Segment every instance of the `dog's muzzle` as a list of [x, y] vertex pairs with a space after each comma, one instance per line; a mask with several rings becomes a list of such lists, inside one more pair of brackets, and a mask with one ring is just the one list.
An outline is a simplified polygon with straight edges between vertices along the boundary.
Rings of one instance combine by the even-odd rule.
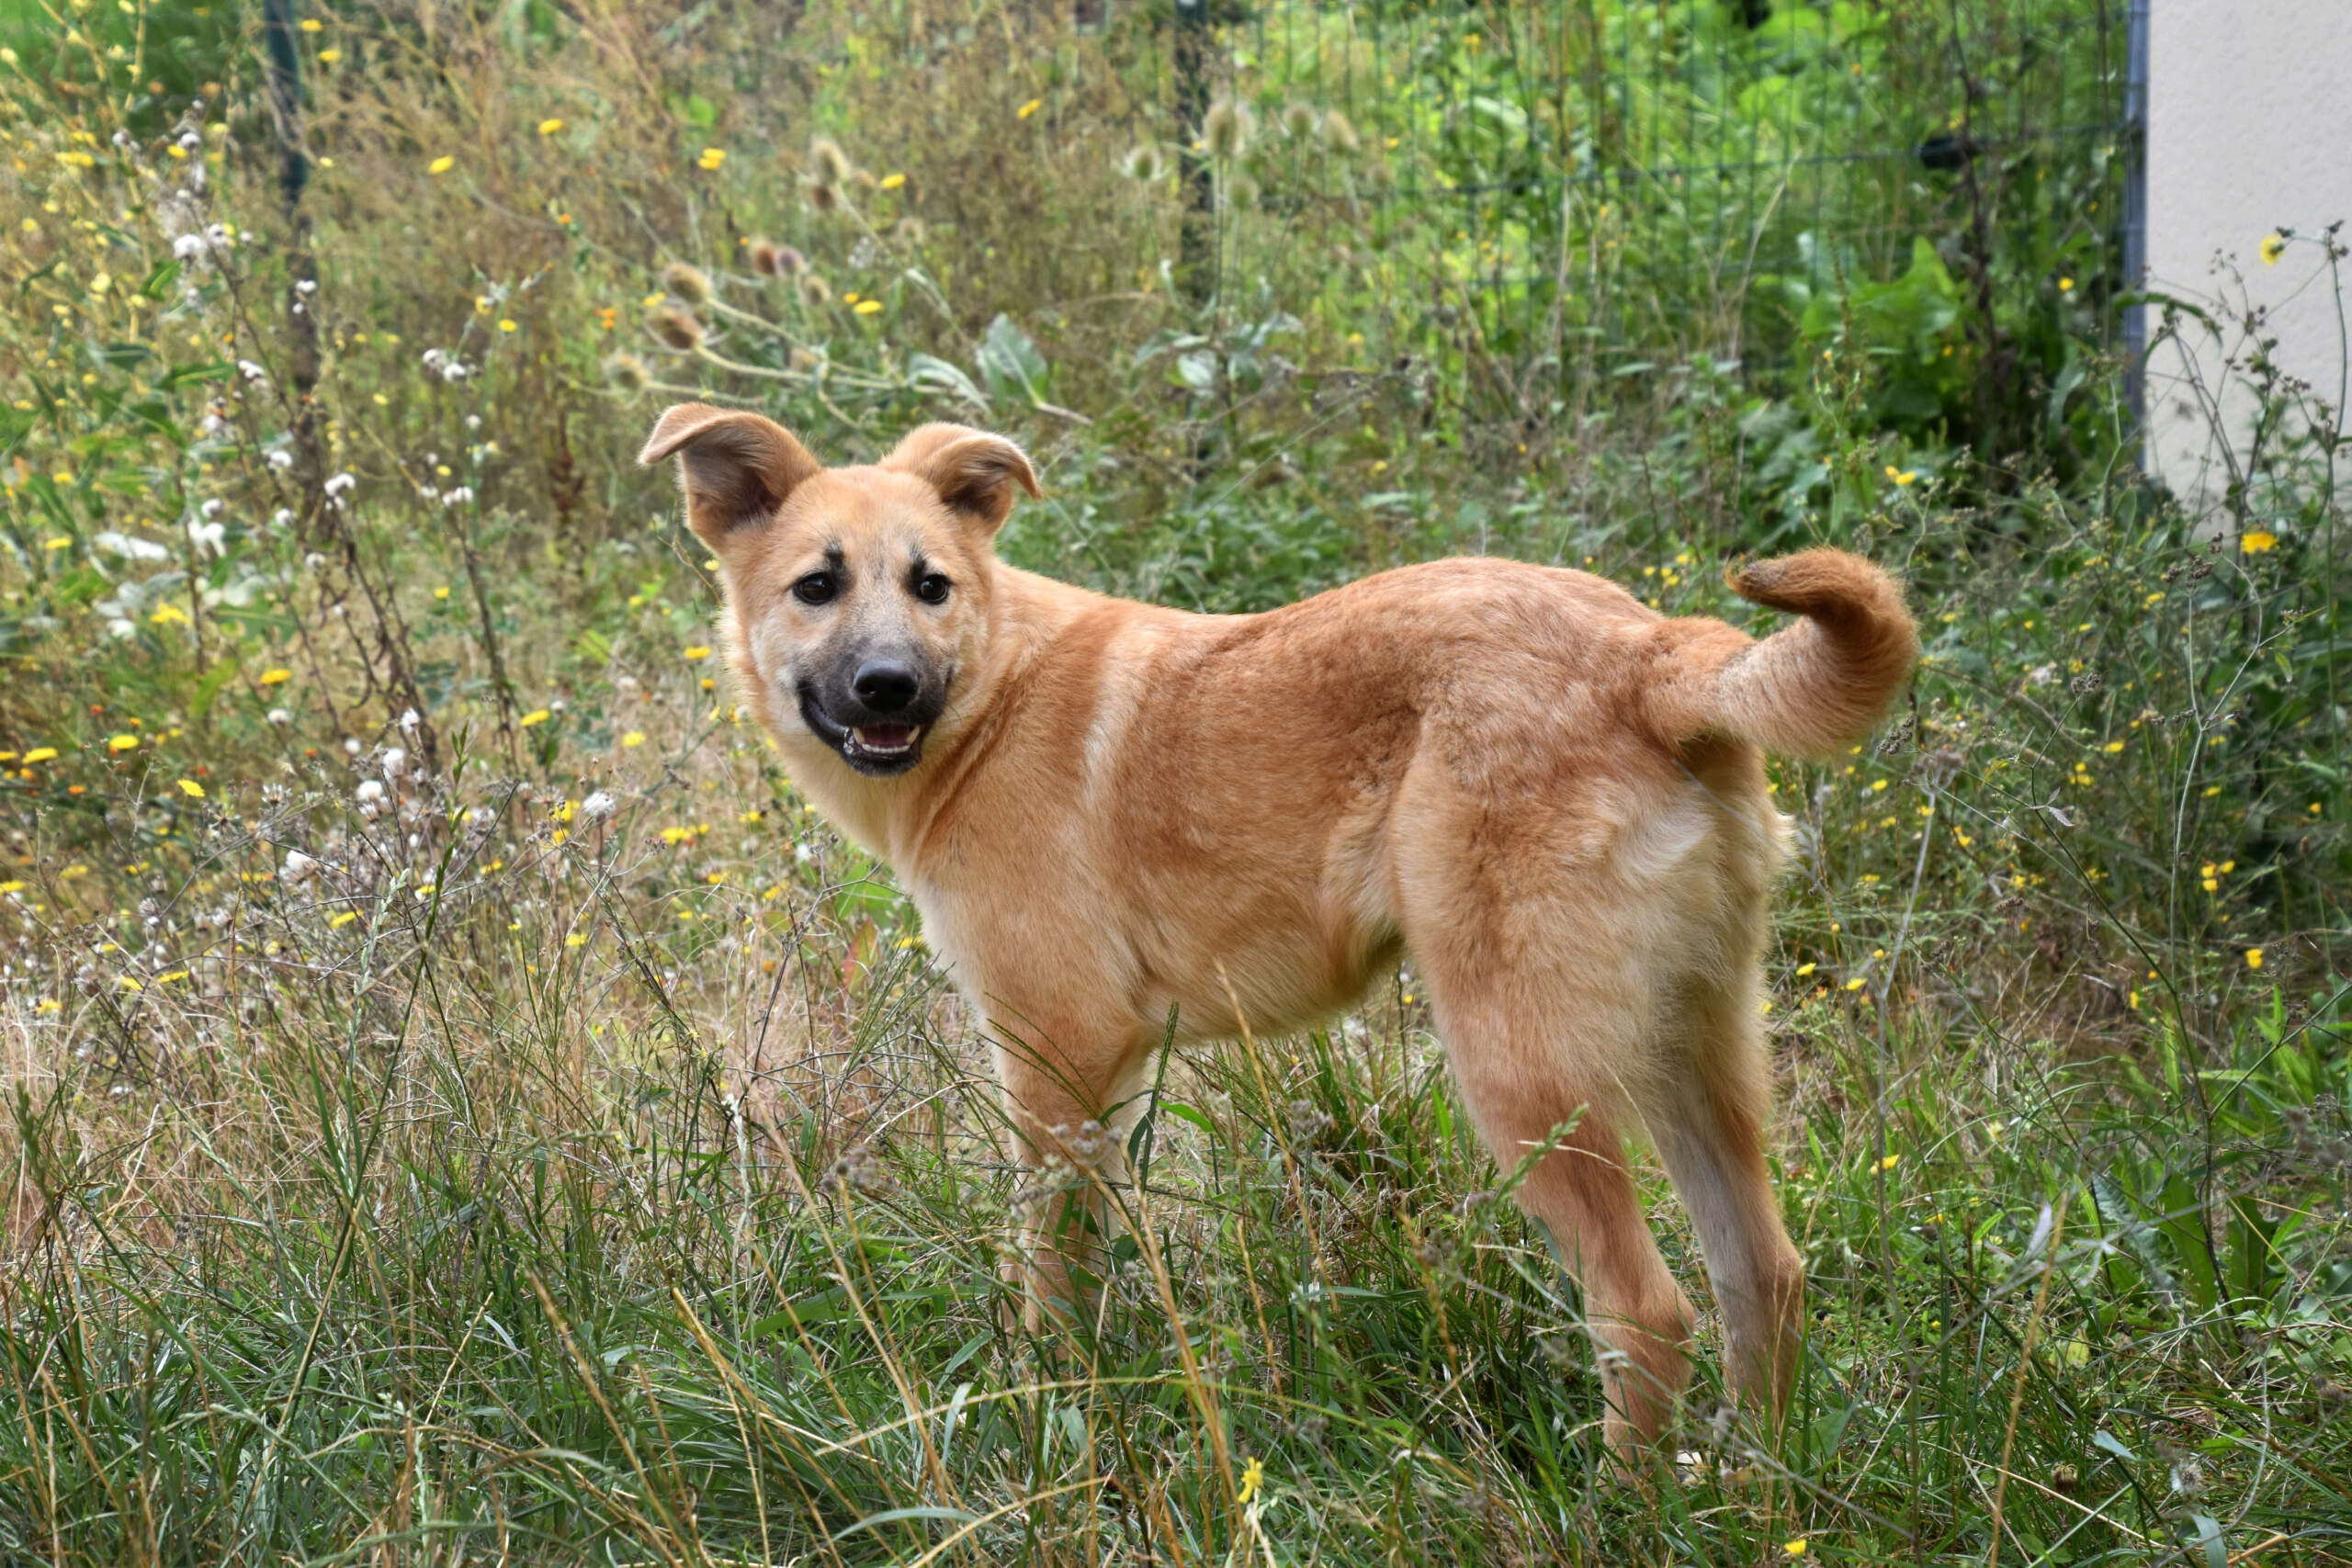
[[842, 679], [824, 683], [835, 689], [828, 695], [816, 681], [803, 681], [797, 689], [801, 715], [810, 730], [837, 751], [854, 770], [869, 776], [889, 776], [908, 771], [919, 761], [924, 735], [943, 706], [946, 682], [904, 660], [876, 657], [860, 661]]

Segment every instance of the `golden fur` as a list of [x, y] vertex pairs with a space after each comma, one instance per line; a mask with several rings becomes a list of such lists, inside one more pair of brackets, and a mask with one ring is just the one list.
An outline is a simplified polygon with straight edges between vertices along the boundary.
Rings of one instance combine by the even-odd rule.
[[[775, 738], [798, 786], [835, 824], [892, 864], [951, 976], [989, 1022], [1022, 1156], [1034, 1160], [1136, 1092], [1173, 1007], [1184, 1039], [1233, 1033], [1236, 1001], [1255, 1032], [1299, 1031], [1331, 1017], [1410, 952], [1468, 1109], [1502, 1167], [1582, 1113], [1565, 1146], [1544, 1157], [1518, 1195], [1582, 1279], [1618, 1443], [1655, 1439], [1688, 1378], [1691, 1314], [1642, 1216], [1620, 1138], [1645, 1126], [1695, 1223], [1727, 1331], [1734, 1380], [1776, 1416], [1787, 1397], [1801, 1326], [1802, 1269], [1767, 1179], [1769, 1089], [1758, 958], [1788, 827], [1767, 797], [1762, 750], [1823, 755], [1858, 739], [1909, 676], [1917, 634], [1895, 584], [1866, 561], [1826, 548], [1747, 567], [1732, 584], [1749, 599], [1806, 617], [1760, 643], [1714, 619], [1668, 619], [1593, 575], [1491, 559], [1455, 559], [1387, 571], [1261, 615], [1208, 616], [1113, 599], [1004, 566], [990, 542], [1032, 469], [1011, 442], [951, 425], [917, 429], [877, 466], [829, 469], [763, 417], [683, 404], [662, 416], [642, 460], [681, 455], [691, 525], [724, 564], [727, 646], [742, 698]], [[921, 726], [848, 726], [878, 660], [908, 673]], [[1048, 1297], [1069, 1288], [1047, 1236], [1033, 1282]]]

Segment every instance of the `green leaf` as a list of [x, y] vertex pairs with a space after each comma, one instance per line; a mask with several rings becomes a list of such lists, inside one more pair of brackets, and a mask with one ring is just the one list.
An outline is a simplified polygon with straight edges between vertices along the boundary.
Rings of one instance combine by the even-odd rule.
[[1043, 401], [1050, 368], [1028, 334], [1006, 314], [1000, 312], [991, 321], [978, 350], [977, 361], [992, 396], [1017, 399], [1032, 406]]

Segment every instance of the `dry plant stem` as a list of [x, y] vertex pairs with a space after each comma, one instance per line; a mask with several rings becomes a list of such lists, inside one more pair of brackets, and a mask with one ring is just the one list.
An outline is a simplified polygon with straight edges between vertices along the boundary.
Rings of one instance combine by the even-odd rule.
[[2023, 1401], [2024, 1390], [2044, 1316], [2072, 1197], [2068, 1196], [2056, 1204], [2043, 1265], [2012, 1386], [1992, 1509], [1991, 1544], [1988, 1550], [1987, 1568], [1997, 1568], [2004, 1525], [2004, 1512], [2011, 1456]]

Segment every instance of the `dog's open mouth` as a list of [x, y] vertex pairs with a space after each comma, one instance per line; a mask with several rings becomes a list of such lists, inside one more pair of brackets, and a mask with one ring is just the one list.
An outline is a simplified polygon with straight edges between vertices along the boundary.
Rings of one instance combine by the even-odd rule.
[[895, 720], [876, 720], [853, 726], [837, 721], [824, 710], [812, 685], [802, 684], [797, 693], [803, 720], [812, 733], [838, 752], [851, 768], [868, 776], [889, 776], [911, 769], [920, 760], [927, 724]]
[[912, 755], [922, 736], [922, 727], [899, 723], [883, 723], [853, 728], [850, 734], [852, 743], [867, 755], [879, 760], [896, 759]]

